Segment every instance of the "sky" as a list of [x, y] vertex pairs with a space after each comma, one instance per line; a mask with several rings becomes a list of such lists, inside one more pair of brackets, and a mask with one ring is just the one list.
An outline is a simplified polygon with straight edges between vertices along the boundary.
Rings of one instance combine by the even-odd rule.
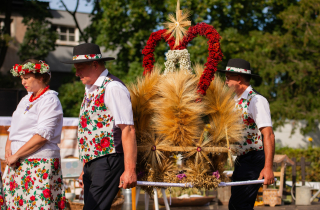
[[[93, 7], [92, 3], [87, 3], [87, 1], [85, 0], [80, 0], [78, 8], [78, 12], [82, 12], [91, 13]], [[61, 10], [65, 10], [61, 3], [60, 4], [60, 0], [43, 0], [41, 1], [50, 2], [50, 8], [53, 9]], [[70, 11], [74, 11], [76, 4], [77, 0], [63, 0], [67, 7]]]

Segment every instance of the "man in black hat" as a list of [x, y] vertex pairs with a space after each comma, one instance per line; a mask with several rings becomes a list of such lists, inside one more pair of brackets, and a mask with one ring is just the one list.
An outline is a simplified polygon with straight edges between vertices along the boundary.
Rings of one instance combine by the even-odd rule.
[[[250, 80], [252, 76], [259, 76], [251, 73], [250, 63], [242, 59], [230, 59], [225, 70], [218, 70], [226, 73], [226, 85], [231, 88], [234, 88], [236, 94], [235, 98], [236, 104], [236, 108], [242, 112], [242, 120], [245, 126], [243, 135], [244, 139], [242, 144], [238, 145], [238, 153], [232, 178], [233, 181], [241, 181], [261, 179], [264, 178], [264, 184], [267, 185], [274, 183], [273, 167], [274, 147], [275, 143], [268, 101], [250, 86]], [[255, 185], [235, 186], [231, 188], [231, 197], [229, 201], [229, 209], [235, 210], [246, 209], [246, 210], [253, 209], [254, 203], [259, 189], [261, 185]]]
[[75, 64], [76, 74], [85, 85], [85, 95], [80, 109], [78, 133], [79, 156], [84, 165], [79, 180], [83, 180], [84, 194], [84, 210], [89, 210], [97, 209], [101, 210], [110, 209], [112, 202], [120, 188], [131, 188], [136, 186], [137, 177], [136, 172], [137, 147], [136, 143], [132, 109], [129, 91], [121, 80], [111, 74], [105, 67], [105, 61], [114, 60], [114, 58], [102, 56], [98, 45], [87, 43], [74, 47], [73, 55], [73, 59], [68, 61], [63, 61], [63, 63]]

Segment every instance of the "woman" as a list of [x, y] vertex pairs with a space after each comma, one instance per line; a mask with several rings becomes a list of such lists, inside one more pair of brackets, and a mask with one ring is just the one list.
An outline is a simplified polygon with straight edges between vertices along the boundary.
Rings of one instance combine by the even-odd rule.
[[6, 145], [5, 157], [9, 170], [4, 182], [4, 187], [5, 201], [8, 209], [65, 209], [65, 199], [63, 191], [62, 175], [60, 165], [60, 148], [56, 145], [60, 143], [63, 120], [63, 113], [61, 105], [56, 92], [49, 89], [50, 74], [49, 67], [46, 63], [33, 59], [29, 59], [20, 65], [16, 64], [10, 72], [15, 76], [20, 76], [23, 85], [29, 93], [20, 102], [12, 116], [12, 120]]

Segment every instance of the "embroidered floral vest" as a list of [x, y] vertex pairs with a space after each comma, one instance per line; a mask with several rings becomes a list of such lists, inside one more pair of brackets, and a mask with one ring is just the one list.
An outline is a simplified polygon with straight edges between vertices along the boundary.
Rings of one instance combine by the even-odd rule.
[[[114, 120], [111, 112], [105, 104], [104, 101], [105, 88], [107, 84], [113, 81], [108, 75], [102, 85], [96, 89], [93, 93], [88, 95], [85, 93], [83, 101], [81, 105], [80, 113], [79, 118], [78, 133], [78, 137], [79, 151], [80, 160], [86, 163], [96, 158], [109, 154], [118, 152], [122, 152], [121, 136], [121, 132], [120, 128], [114, 126]], [[120, 133], [120, 135], [115, 135], [115, 132]]]
[[253, 90], [249, 92], [247, 99], [243, 99], [243, 98], [236, 104], [236, 108], [242, 111], [242, 119], [245, 126], [243, 136], [244, 140], [242, 144], [238, 145], [237, 145], [240, 152], [240, 155], [243, 155], [251, 151], [256, 150], [263, 150], [263, 146], [262, 137], [261, 133], [257, 126], [255, 122], [248, 114], [248, 108], [253, 97], [257, 95], [257, 93]]

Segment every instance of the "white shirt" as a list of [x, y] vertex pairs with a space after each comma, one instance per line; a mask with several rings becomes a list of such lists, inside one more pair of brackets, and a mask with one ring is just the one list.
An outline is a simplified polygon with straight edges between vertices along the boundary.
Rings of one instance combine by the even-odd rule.
[[[27, 142], [36, 134], [38, 134], [47, 140], [43, 147], [42, 147], [34, 153], [27, 157], [30, 158], [60, 158], [60, 150], [57, 144], [59, 144], [61, 140], [61, 134], [63, 123], [63, 114], [62, 107], [58, 98], [58, 93], [52, 90], [46, 92], [33, 102], [29, 102], [29, 99], [32, 93], [30, 93], [21, 99], [21, 100], [12, 116], [11, 127], [8, 129], [9, 133], [9, 139], [11, 142], [11, 149], [13, 154], [15, 153]], [[26, 110], [29, 105], [29, 108], [32, 103], [32, 107], [27, 111]]]
[[[130, 94], [127, 88], [121, 83], [117, 81], [113, 81], [109, 83], [108, 83], [105, 89], [104, 101], [105, 105], [109, 108], [114, 118], [116, 127], [117, 125], [121, 124], [134, 125], [133, 116], [132, 106], [130, 96]], [[96, 88], [101, 86], [109, 72], [106, 68], [100, 75], [93, 85], [86, 85], [85, 90], [87, 95], [93, 93]]]
[[[266, 98], [260, 95], [255, 95], [252, 99], [248, 108], [248, 115], [254, 120], [256, 124], [259, 129], [263, 127], [272, 127], [272, 124], [270, 111], [269, 104]], [[249, 92], [253, 89], [250, 85], [242, 94], [240, 97], [235, 96], [235, 99], [237, 103], [243, 98], [244, 99], [248, 99], [248, 96]]]

